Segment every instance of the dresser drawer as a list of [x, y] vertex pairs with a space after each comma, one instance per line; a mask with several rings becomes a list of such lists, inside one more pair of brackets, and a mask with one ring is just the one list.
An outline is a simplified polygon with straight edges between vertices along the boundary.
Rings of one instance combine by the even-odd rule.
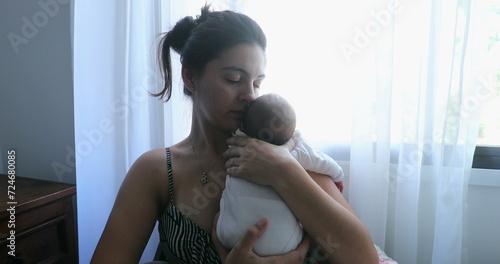
[[[16, 210], [15, 219], [15, 229], [16, 233], [20, 233], [26, 230], [31, 228], [36, 225], [54, 218], [61, 216], [65, 214], [64, 206], [65, 206], [64, 202], [60, 201], [56, 201], [42, 206], [36, 207], [26, 211], [18, 212]], [[10, 214], [9, 217], [3, 217], [0, 221], [0, 233], [8, 234], [10, 230], [8, 223], [10, 218]]]
[[[66, 216], [62, 216], [45, 222], [40, 223], [32, 228], [16, 234], [16, 239], [15, 243], [16, 247], [16, 254], [23, 263], [71, 263], [69, 260], [69, 252], [66, 227], [67, 225]], [[8, 242], [5, 241], [0, 244], [0, 254], [3, 256], [8, 256]]]
[[[5, 197], [0, 197], [0, 255], [4, 256], [0, 259], [0, 263], [4, 263], [6, 255], [12, 261], [11, 253], [15, 252], [17, 263], [78, 263], [78, 257], [76, 244], [75, 223], [73, 213], [73, 197], [76, 192], [75, 185], [16, 177], [15, 185], [15, 199], [9, 200]], [[7, 175], [0, 175], [0, 187], [2, 190], [7, 181]], [[12, 237], [11, 232], [15, 232]], [[8, 247], [12, 245], [16, 247]]]

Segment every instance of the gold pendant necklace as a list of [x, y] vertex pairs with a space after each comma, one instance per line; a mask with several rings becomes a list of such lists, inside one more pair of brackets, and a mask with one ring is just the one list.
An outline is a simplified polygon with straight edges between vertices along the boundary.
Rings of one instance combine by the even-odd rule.
[[208, 183], [208, 179], [207, 175], [212, 169], [222, 158], [222, 156], [215, 161], [212, 165], [207, 171], [203, 170], [203, 169], [199, 161], [198, 157], [196, 153], [191, 139], [190, 136], [188, 136], [191, 146], [192, 151], [195, 157], [197, 163], [202, 173], [200, 180], [201, 185], [204, 186]]

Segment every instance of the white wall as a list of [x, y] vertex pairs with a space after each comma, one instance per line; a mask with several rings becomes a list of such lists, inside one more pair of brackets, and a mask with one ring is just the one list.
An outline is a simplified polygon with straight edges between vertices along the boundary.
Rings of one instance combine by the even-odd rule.
[[500, 263], [500, 170], [494, 170], [474, 169], [471, 175], [468, 197], [468, 221], [467, 225], [468, 237], [468, 249], [469, 263], [479, 264]]
[[[77, 183], [71, 157], [74, 144], [73, 89], [71, 39], [71, 4], [66, 0], [49, 0], [27, 1], [0, 0], [0, 143], [3, 173], [6, 171], [6, 151], [12, 148], [16, 149], [17, 175], [29, 177], [69, 183]], [[53, 164], [66, 165], [64, 173], [53, 169]]]

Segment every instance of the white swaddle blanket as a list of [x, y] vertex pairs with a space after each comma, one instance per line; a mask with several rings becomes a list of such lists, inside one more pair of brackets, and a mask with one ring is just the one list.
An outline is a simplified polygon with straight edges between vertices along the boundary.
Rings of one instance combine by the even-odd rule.
[[[277, 192], [271, 187], [256, 184], [240, 178], [227, 176], [225, 189], [220, 202], [220, 214], [217, 226], [217, 235], [222, 244], [227, 248], [233, 248], [245, 233], [248, 228], [264, 218], [268, 218], [269, 224], [267, 230], [257, 241], [253, 249], [255, 253], [261, 256], [278, 255], [283, 254], [295, 249], [302, 240], [303, 232], [299, 222]], [[302, 137], [298, 130], [293, 135], [298, 138], [297, 147], [290, 152], [306, 170], [328, 175], [337, 182], [342, 180], [343, 172], [340, 166], [332, 159], [323, 153], [313, 150]], [[238, 130], [235, 134], [239, 136], [247, 136]]]

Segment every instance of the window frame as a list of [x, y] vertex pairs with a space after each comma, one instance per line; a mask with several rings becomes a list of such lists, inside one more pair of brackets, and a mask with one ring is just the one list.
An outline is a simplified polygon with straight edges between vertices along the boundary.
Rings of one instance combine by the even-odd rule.
[[475, 151], [472, 166], [472, 168], [481, 169], [487, 169], [500, 170], [500, 146], [491, 146], [477, 145]]
[[[493, 146], [477, 145], [474, 153], [472, 167], [474, 169], [481, 169], [500, 170], [500, 146]], [[332, 151], [329, 147], [321, 149], [325, 153], [333, 158], [338, 161], [350, 161], [350, 145], [347, 143], [340, 144], [336, 142], [335, 147], [336, 151]], [[391, 149], [391, 160], [397, 158], [394, 151]], [[374, 142], [374, 149], [376, 147]]]

